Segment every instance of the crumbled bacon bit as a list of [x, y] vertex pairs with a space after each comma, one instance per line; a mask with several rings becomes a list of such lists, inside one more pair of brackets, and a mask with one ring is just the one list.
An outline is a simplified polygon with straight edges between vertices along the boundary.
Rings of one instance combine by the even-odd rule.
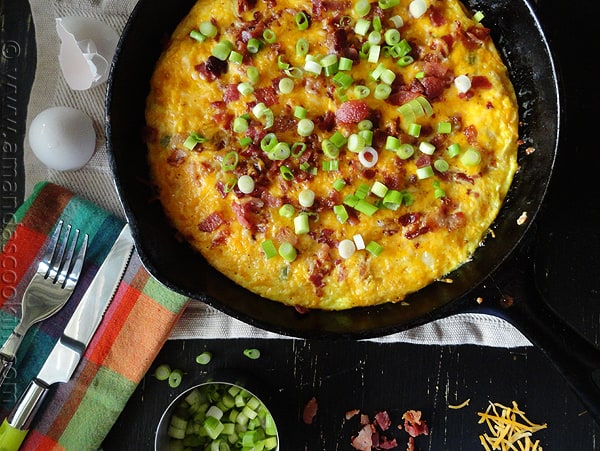
[[350, 100], [341, 104], [339, 108], [336, 111], [335, 115], [338, 122], [348, 124], [355, 124], [365, 119], [369, 116], [369, 110], [368, 106], [366, 102], [361, 100]]
[[318, 403], [314, 395], [306, 404], [303, 410], [303, 422], [308, 425], [312, 423], [317, 413], [318, 409]]
[[[361, 428], [356, 436], [352, 437], [351, 442], [351, 446], [358, 451], [366, 451], [396, 449], [398, 446], [397, 439], [385, 436], [383, 433], [389, 429], [392, 423], [388, 412], [384, 410], [376, 413], [372, 422], [368, 415], [360, 413], [360, 422]], [[427, 424], [421, 418], [421, 411], [410, 410], [405, 412], [402, 418], [404, 419], [404, 426], [401, 424], [397, 425], [397, 430], [406, 430], [410, 435], [407, 446], [407, 451], [414, 450], [414, 438], [420, 435], [429, 435], [429, 430]], [[349, 419], [359, 414], [358, 409], [346, 411], [346, 419]]]
[[200, 222], [198, 225], [199, 230], [203, 232], [212, 232], [224, 223], [224, 220], [220, 212], [214, 212]]

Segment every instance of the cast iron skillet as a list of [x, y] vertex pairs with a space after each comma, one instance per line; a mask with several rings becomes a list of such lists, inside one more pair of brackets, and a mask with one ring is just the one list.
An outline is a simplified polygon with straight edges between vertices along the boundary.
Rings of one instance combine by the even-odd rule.
[[[144, 126], [144, 111], [149, 79], [164, 41], [196, 0], [165, 2], [161, 0], [140, 0], [128, 21], [115, 55], [108, 84], [106, 103], [107, 147], [116, 185], [142, 261], [150, 273], [174, 291], [204, 302], [240, 320], [277, 333], [304, 338], [341, 338], [360, 339], [381, 336], [410, 328], [472, 307], [476, 287], [496, 298], [498, 302], [485, 302], [479, 311], [502, 317], [508, 320], [544, 351], [569, 382], [594, 417], [600, 422], [600, 393], [593, 379], [593, 370], [600, 368], [600, 352], [568, 326], [541, 300], [534, 286], [532, 273], [525, 270], [515, 278], [515, 272], [495, 271], [510, 256], [525, 235], [540, 207], [550, 180], [558, 145], [560, 110], [558, 78], [546, 38], [527, 0], [466, 0], [467, 6], [485, 13], [484, 23], [492, 28], [492, 35], [509, 69], [519, 102], [521, 119], [520, 136], [524, 142], [519, 152], [519, 169], [501, 212], [493, 225], [495, 237], [487, 240], [470, 261], [449, 275], [453, 283], [434, 283], [407, 298], [406, 302], [337, 312], [315, 311], [301, 315], [290, 307], [258, 297], [234, 283], [215, 270], [197, 253], [176, 239], [148, 182], [146, 149], [141, 137]], [[528, 220], [521, 226], [517, 221], [525, 211]], [[520, 265], [511, 259], [511, 268], [526, 268], [528, 264]], [[530, 146], [536, 149], [531, 155], [524, 151]]]

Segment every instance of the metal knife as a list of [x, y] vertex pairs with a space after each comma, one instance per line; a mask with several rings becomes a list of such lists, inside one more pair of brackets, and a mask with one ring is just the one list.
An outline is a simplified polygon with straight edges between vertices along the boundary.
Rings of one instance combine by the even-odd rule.
[[114, 295], [129, 261], [134, 245], [129, 225], [126, 223], [79, 303], [65, 328], [61, 337], [52, 350], [38, 374], [31, 382], [8, 416], [0, 426], [0, 451], [18, 450], [26, 436], [31, 423], [51, 386], [56, 383], [69, 381], [94, 334], [104, 314]]

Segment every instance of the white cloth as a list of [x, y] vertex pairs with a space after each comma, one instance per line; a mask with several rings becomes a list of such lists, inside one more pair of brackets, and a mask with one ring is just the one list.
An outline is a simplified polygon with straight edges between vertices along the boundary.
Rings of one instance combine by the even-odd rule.
[[[33, 187], [38, 181], [47, 180], [62, 185], [119, 216], [124, 216], [120, 205], [107, 159], [103, 119], [106, 83], [84, 91], [77, 91], [70, 89], [60, 70], [58, 59], [60, 43], [55, 24], [56, 18], [70, 16], [79, 16], [99, 19], [120, 33], [138, 0], [30, 0], [36, 34], [37, 54], [37, 68], [28, 107], [27, 126], [40, 111], [53, 106], [69, 106], [82, 110], [93, 119], [97, 136], [96, 151], [90, 162], [83, 168], [75, 171], [65, 172], [50, 170], [41, 164], [33, 154], [26, 138], [24, 143], [26, 184], [26, 196], [30, 195]], [[382, 342], [398, 341], [423, 344], [474, 344], [487, 346], [506, 347], [531, 346], [530, 341], [511, 325], [501, 319], [481, 314], [460, 314], [435, 321], [413, 329], [376, 339]], [[215, 309], [200, 302], [192, 302], [172, 332], [171, 339], [247, 337], [254, 338], [289, 338], [253, 327], [230, 317]]]

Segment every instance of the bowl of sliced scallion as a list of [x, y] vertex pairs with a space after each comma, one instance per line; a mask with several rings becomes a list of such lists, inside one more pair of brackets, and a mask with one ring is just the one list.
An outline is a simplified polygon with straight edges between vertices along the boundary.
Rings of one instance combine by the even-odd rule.
[[204, 449], [212, 451], [254, 450], [275, 451], [279, 450], [279, 436], [273, 416], [261, 399], [240, 383], [208, 381], [191, 387], [183, 392], [172, 401], [161, 417], [155, 439], [155, 451], [175, 451], [187, 449]]

